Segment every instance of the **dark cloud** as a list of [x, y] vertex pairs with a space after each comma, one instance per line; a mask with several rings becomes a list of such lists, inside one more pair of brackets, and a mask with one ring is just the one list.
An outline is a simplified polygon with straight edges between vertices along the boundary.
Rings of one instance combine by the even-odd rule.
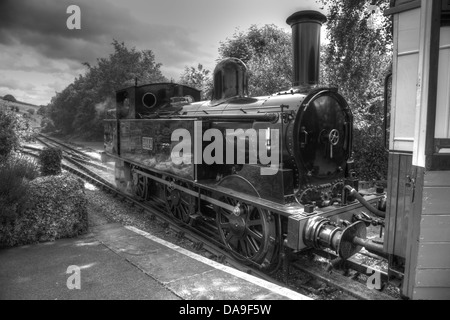
[[[161, 61], [158, 53], [163, 56], [165, 64], [179, 64], [201, 54], [198, 50], [198, 42], [190, 37], [188, 30], [180, 27], [156, 25], [146, 21], [139, 21], [134, 18], [128, 9], [119, 8], [114, 3], [103, 0], [90, 1], [86, 0], [71, 1], [67, 0], [56, 1], [52, 0], [0, 0], [0, 44], [11, 46], [19, 44], [30, 47], [47, 58], [54, 59], [69, 59], [81, 62], [95, 62], [96, 58], [103, 57], [112, 51], [111, 43], [113, 38], [125, 42], [127, 46], [136, 46], [139, 50], [150, 49], [155, 52], [157, 61]], [[81, 10], [81, 30], [69, 30], [66, 26], [66, 22], [69, 16], [66, 12], [68, 6], [73, 4], [78, 5]], [[142, 10], [150, 9], [147, 7]], [[136, 10], [140, 8], [132, 8]]]

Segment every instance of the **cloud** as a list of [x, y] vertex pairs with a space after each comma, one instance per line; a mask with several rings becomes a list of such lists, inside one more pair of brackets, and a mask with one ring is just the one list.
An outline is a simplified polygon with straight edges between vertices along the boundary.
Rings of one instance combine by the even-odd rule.
[[34, 89], [35, 89], [35, 85], [28, 83], [21, 83], [16, 80], [12, 79], [8, 79], [0, 76], [0, 88], [3, 88], [11, 90], [17, 90], [15, 89], [26, 91], [30, 91]]
[[[170, 11], [163, 10], [167, 15], [168, 20], [163, 19], [156, 23], [154, 19], [136, 15], [137, 11], [146, 11], [159, 15], [158, 8], [153, 3], [136, 0], [124, 8], [118, 6], [114, 1], [108, 0], [39, 0], [0, 0], [0, 76], [3, 80], [1, 91], [12, 90], [23, 100], [34, 98], [42, 103], [73, 81], [75, 77], [84, 72], [83, 62], [96, 63], [97, 58], [106, 57], [113, 52], [112, 39], [124, 42], [127, 47], [134, 47], [138, 50], [152, 50], [157, 62], [163, 63], [162, 71], [176, 81], [186, 65], [201, 61], [200, 57], [211, 55], [200, 50], [201, 44], [194, 30], [186, 26], [175, 26], [170, 18]], [[70, 14], [66, 13], [68, 5], [78, 5], [81, 10], [81, 30], [70, 30], [65, 26]], [[30, 91], [30, 83], [34, 84], [35, 93]]]
[[0, 44], [0, 71], [13, 71], [36, 72], [40, 72], [50, 74], [70, 73], [74, 76], [83, 71], [84, 67], [80, 62], [66, 58], [62, 59], [52, 59], [40, 53], [33, 47], [26, 45], [19, 44], [14, 46], [11, 46]]
[[[1, 0], [0, 5], [0, 43], [7, 46], [20, 45], [31, 47], [40, 54], [53, 59], [68, 59], [77, 61], [94, 63], [97, 58], [105, 56], [112, 50], [110, 44], [114, 38], [142, 49], [152, 49], [161, 53], [164, 57], [165, 63], [175, 63], [203, 54], [198, 50], [199, 44], [193, 37], [189, 29], [176, 26], [152, 24], [151, 22], [136, 20], [128, 9], [119, 8], [114, 3], [103, 0], [90, 1], [86, 0], [71, 1], [67, 0], [54, 1], [46, 0], [35, 1], [31, 0]], [[69, 30], [66, 26], [66, 22], [69, 16], [65, 11], [70, 4], [77, 4], [81, 10], [81, 30]]]

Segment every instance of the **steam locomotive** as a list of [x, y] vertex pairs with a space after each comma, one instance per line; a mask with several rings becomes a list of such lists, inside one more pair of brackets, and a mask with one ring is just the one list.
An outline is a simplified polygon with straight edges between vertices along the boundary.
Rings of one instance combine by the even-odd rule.
[[290, 16], [286, 21], [292, 27], [294, 72], [293, 88], [264, 97], [249, 97], [247, 67], [239, 59], [229, 58], [219, 62], [214, 71], [214, 89], [211, 101], [200, 101], [200, 91], [187, 86], [171, 83], [162, 83], [136, 86], [116, 91], [116, 113], [114, 119], [105, 120], [105, 155], [115, 160], [116, 184], [124, 190], [145, 201], [159, 200], [165, 203], [167, 212], [180, 221], [195, 227], [208, 223], [212, 231], [237, 259], [269, 271], [278, 265], [284, 250], [296, 252], [309, 248], [334, 250], [343, 259], [347, 259], [364, 247], [373, 252], [382, 253], [383, 247], [366, 239], [367, 218], [361, 211], [368, 210], [379, 216], [385, 216], [376, 206], [384, 199], [383, 190], [363, 196], [352, 161], [352, 141], [353, 119], [350, 107], [337, 89], [319, 87], [319, 52], [321, 27], [327, 17], [316, 11], [299, 11]]

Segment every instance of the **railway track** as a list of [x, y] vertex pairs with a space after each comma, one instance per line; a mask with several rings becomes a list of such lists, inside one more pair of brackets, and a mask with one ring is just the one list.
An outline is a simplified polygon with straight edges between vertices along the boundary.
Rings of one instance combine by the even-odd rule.
[[[331, 268], [326, 269], [311, 260], [315, 256], [319, 256], [319, 252], [310, 252], [306, 255], [286, 255], [284, 259], [274, 272], [268, 274], [238, 261], [226, 250], [224, 245], [217, 238], [211, 237], [212, 233], [200, 232], [189, 225], [183, 224], [165, 213], [165, 208], [163, 202], [140, 201], [119, 190], [115, 186], [87, 166], [91, 166], [98, 170], [105, 171], [109, 169], [96, 163], [94, 159], [58, 140], [40, 134], [35, 140], [48, 147], [57, 147], [63, 150], [63, 158], [67, 163], [62, 162], [62, 168], [74, 174], [133, 207], [140, 211], [149, 215], [151, 220], [155, 220], [174, 232], [179, 239], [183, 238], [192, 242], [196, 251], [204, 250], [216, 258], [218, 262], [225, 263], [239, 270], [277, 284], [301, 291], [318, 295], [318, 290], [302, 284], [292, 284], [291, 273], [301, 272], [322, 282], [342, 292], [349, 297], [362, 300], [394, 299], [392, 297], [377, 290], [369, 290], [364, 284], [354, 281], [350, 277], [334, 271], [330, 272]], [[364, 274], [369, 267], [363, 263], [351, 260], [346, 262], [347, 268], [355, 269], [357, 274]], [[21, 152], [37, 158], [38, 148], [28, 147]], [[384, 280], [387, 276], [384, 272], [379, 271]], [[327, 256], [337, 261], [330, 252]], [[205, 228], [208, 229], [208, 221], [204, 221]]]

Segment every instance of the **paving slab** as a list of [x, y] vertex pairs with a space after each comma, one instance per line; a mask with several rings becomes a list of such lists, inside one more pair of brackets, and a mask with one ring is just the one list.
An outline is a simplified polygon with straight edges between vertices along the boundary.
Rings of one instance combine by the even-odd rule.
[[[90, 234], [74, 239], [67, 239], [54, 242], [0, 250], [0, 299], [123, 299], [184, 300], [283, 300], [288, 299], [311, 300], [300, 294], [210, 260], [132, 227], [124, 227], [119, 224], [104, 224], [90, 229]], [[80, 289], [69, 289], [74, 272], [67, 272], [70, 266], [78, 266], [80, 274]]]
[[[89, 300], [104, 299], [139, 300], [143, 299], [158, 300], [176, 300], [180, 299], [177, 295], [114, 252], [95, 238], [95, 234], [91, 234], [74, 239], [66, 239], [53, 242], [0, 250], [0, 300], [42, 299], [47, 300], [75, 300], [84, 299]], [[68, 289], [67, 282], [74, 273], [67, 273], [67, 269], [71, 266], [80, 266], [80, 289]], [[69, 283], [76, 284], [75, 280], [70, 280]]]

